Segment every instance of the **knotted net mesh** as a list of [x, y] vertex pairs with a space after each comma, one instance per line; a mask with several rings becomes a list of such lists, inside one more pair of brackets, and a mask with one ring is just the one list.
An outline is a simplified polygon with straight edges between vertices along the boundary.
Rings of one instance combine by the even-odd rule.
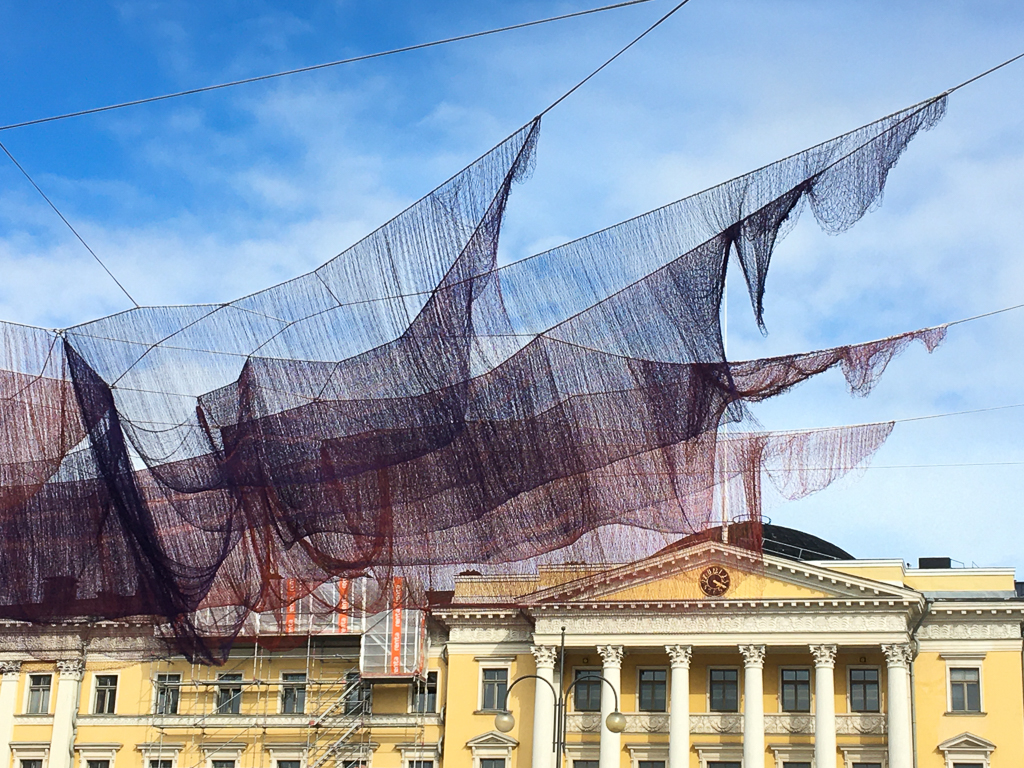
[[[933, 347], [943, 328], [819, 352], [744, 362], [726, 362], [719, 317], [730, 258], [740, 266], [761, 326], [765, 281], [774, 248], [805, 204], [826, 232], [842, 232], [879, 200], [889, 172], [913, 136], [942, 118], [945, 98], [929, 100], [688, 198], [522, 261], [498, 267], [496, 249], [511, 189], [531, 171], [540, 124], [536, 119], [366, 238], [307, 275], [225, 304], [138, 308], [58, 332], [0, 323], [0, 533], [9, 546], [0, 566], [0, 616], [31, 621], [152, 614], [167, 621], [180, 650], [209, 658], [208, 633], [231, 638], [251, 612], [272, 611], [336, 578], [366, 578], [386, 585], [400, 573], [414, 603], [469, 563], [527, 569], [543, 562], [620, 562], [665, 541], [705, 529], [715, 519], [714, 489], [739, 482], [731, 515], [759, 520], [761, 478], [786, 476], [783, 493], [800, 495], [864, 462], [890, 427], [818, 434], [814, 439], [721, 436], [720, 425], [744, 419], [747, 403], [773, 396], [830, 367], [841, 366], [853, 391], [866, 392], [893, 356], [916, 337]], [[833, 468], [807, 477], [792, 471], [808, 461]], [[387, 600], [388, 589], [368, 589], [366, 604]]]

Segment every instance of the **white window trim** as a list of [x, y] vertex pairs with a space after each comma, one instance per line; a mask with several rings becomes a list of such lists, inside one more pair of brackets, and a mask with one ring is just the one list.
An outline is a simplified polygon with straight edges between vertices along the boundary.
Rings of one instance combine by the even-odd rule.
[[491, 731], [467, 741], [467, 746], [471, 748], [473, 768], [481, 768], [481, 761], [485, 759], [504, 759], [506, 768], [512, 768], [512, 750], [519, 745], [518, 740], [497, 731]]
[[121, 749], [122, 744], [118, 743], [81, 743], [75, 745], [74, 749], [79, 752], [79, 764], [80, 768], [88, 768], [88, 760], [105, 760], [109, 761], [109, 768], [115, 768], [115, 760], [117, 751]]
[[943, 753], [945, 761], [945, 768], [955, 768], [956, 763], [960, 762], [967, 763], [979, 763], [985, 768], [990, 768], [990, 757], [996, 746], [988, 741], [966, 732], [941, 744], [937, 747]]
[[[110, 717], [118, 714], [118, 707], [120, 703], [120, 695], [121, 691], [120, 680], [120, 672], [101, 671], [91, 673], [90, 689], [87, 710], [90, 715], [104, 717]], [[98, 686], [98, 676], [111, 677], [115, 677], [115, 692], [114, 696], [115, 700], [114, 712], [110, 713], [101, 713], [96, 711], [96, 694]]]
[[407, 698], [407, 714], [419, 714], [423, 715], [436, 714], [440, 708], [440, 690], [440, 682], [441, 678], [439, 670], [424, 670], [425, 675], [423, 684], [426, 685], [430, 674], [436, 675], [435, 690], [435, 710], [422, 712], [414, 711], [413, 705], [416, 686], [416, 682], [409, 684]]
[[599, 761], [600, 753], [599, 744], [582, 742], [580, 743], [570, 743], [566, 745], [566, 751], [569, 768], [572, 768], [574, 761], [581, 760]]
[[[743, 672], [741, 667], [737, 665], [708, 665], [705, 669], [706, 691], [705, 712], [709, 714], [742, 714], [743, 710]], [[737, 709], [735, 712], [726, 712], [712, 711], [711, 706], [711, 672], [714, 670], [735, 670], [737, 673]]]
[[663, 762], [667, 768], [668, 764], [669, 749], [667, 744], [663, 743], [653, 744], [639, 744], [641, 743], [630, 744], [626, 743], [626, 748], [630, 754], [630, 764], [631, 768], [638, 768], [640, 761], [654, 760]]
[[240, 744], [236, 742], [224, 742], [220, 743], [212, 742], [208, 742], [199, 745], [204, 754], [204, 765], [208, 768], [213, 768], [214, 761], [229, 760], [233, 760], [235, 764], [235, 768], [239, 768], [241, 757], [246, 748], [246, 744]]
[[[946, 683], [946, 715], [963, 716], [982, 716], [986, 714], [985, 703], [985, 690], [983, 668], [983, 662], [986, 656], [984, 652], [978, 653], [943, 653], [939, 656], [945, 661], [946, 669], [945, 677]], [[951, 669], [978, 669], [979, 701], [980, 710], [976, 711], [972, 710], [952, 710], [952, 686]]]
[[813, 744], [769, 744], [768, 748], [773, 752], [775, 764], [779, 768], [783, 768], [785, 762], [806, 762], [811, 764], [812, 768], [815, 766], [814, 753], [814, 748]]
[[439, 744], [400, 744], [395, 746], [401, 753], [401, 762], [402, 768], [410, 768], [413, 761], [421, 760], [428, 760], [432, 762], [434, 768], [438, 768], [440, 761], [440, 751]]
[[[780, 665], [777, 669], [777, 694], [776, 699], [777, 713], [782, 714], [805, 715], [813, 715], [815, 712], [815, 670], [812, 666], [797, 664], [790, 664], [788, 665]], [[783, 709], [783, 674], [784, 670], [803, 670], [809, 672], [808, 679], [809, 692], [810, 698], [809, 703], [809, 707], [807, 711], [791, 711]]]
[[[281, 669], [279, 675], [279, 690], [277, 698], [277, 713], [284, 715], [284, 694], [285, 688], [292, 687], [297, 687], [294, 681], [285, 681], [284, 675], [289, 674], [304, 674], [304, 681], [302, 686], [308, 693], [309, 675], [306, 668], [300, 669]], [[296, 715], [305, 714], [305, 705], [302, 713], [289, 713]], [[281, 758], [285, 760], [290, 758]]]
[[[174, 717], [181, 714], [181, 706], [182, 702], [181, 697], [182, 684], [184, 677], [181, 672], [154, 672], [151, 681], [151, 690], [152, 688], [150, 711], [154, 716], [161, 717]], [[161, 684], [158, 680], [158, 675], [178, 675], [178, 689], [179, 693], [178, 700], [178, 712], [173, 714], [157, 714], [157, 705], [158, 691]]]
[[[860, 664], [855, 665], [850, 665], [846, 667], [846, 711], [849, 714], [884, 714], [887, 710], [884, 699], [883, 682], [885, 678], [880, 665]], [[877, 712], [854, 712], [852, 709], [852, 694], [851, 675], [852, 671], [857, 669], [868, 670], [875, 670], [878, 676], [879, 708]]]
[[842, 754], [845, 768], [853, 768], [854, 763], [867, 762], [873, 762], [881, 764], [882, 768], [888, 768], [888, 753], [886, 745], [849, 745], [839, 744], [838, 747]]
[[[645, 665], [636, 667], [635, 674], [635, 681], [634, 710], [636, 713], [663, 714], [668, 714], [669, 710], [669, 692], [671, 681], [671, 674], [669, 666], [665, 665]], [[665, 693], [666, 709], [659, 711], [640, 710], [640, 675], [643, 670], [661, 670], [665, 672]]]
[[[42, 717], [51, 716], [54, 704], [55, 684], [57, 677], [53, 672], [41, 671], [31, 671], [25, 673], [25, 680], [22, 706], [21, 710], [22, 714]], [[46, 711], [35, 713], [29, 711], [29, 706], [31, 683], [31, 679], [33, 675], [48, 675], [50, 679], [49, 693]], [[29, 759], [39, 759], [37, 758], [26, 758]]]
[[743, 748], [741, 744], [693, 744], [698, 753], [699, 763], [700, 768], [708, 768], [709, 762], [722, 761], [734, 761], [742, 763], [743, 753]]
[[[233, 672], [218, 672], [212, 687], [214, 696], [212, 709], [214, 716], [236, 717], [244, 715], [244, 700], [245, 690], [247, 683], [243, 672], [231, 671]], [[228, 687], [237, 687], [241, 688], [239, 696], [239, 711], [238, 715], [231, 713], [223, 713], [219, 712], [220, 690]], [[239, 679], [223, 679], [222, 675], [240, 675]]]
[[[584, 672], [595, 672], [601, 676], [603, 667], [591, 665], [581, 665], [571, 667], [572, 677], [571, 682], [575, 682], [577, 675], [577, 671]], [[575, 698], [576, 688], [573, 688], [570, 699], [568, 711], [575, 714], [595, 714], [591, 711], [583, 712], [575, 708]], [[604, 697], [604, 684], [601, 682], [601, 696]], [[587, 758], [576, 758], [579, 759], [589, 759]]]
[[16, 768], [20, 768], [22, 760], [42, 760], [42, 768], [48, 768], [48, 762], [50, 747], [50, 742], [16, 742], [12, 741], [9, 744], [13, 759], [12, 765]]
[[512, 665], [512, 660], [507, 657], [494, 657], [494, 660], [481, 657], [478, 657], [478, 697], [477, 712], [498, 712], [498, 709], [485, 709], [483, 705], [484, 703], [484, 669], [506, 669], [506, 692], [509, 685], [513, 682], [511, 669]]
[[281, 743], [269, 744], [264, 747], [270, 756], [270, 760], [272, 768], [277, 768], [278, 761], [285, 760], [298, 760], [301, 768], [306, 768], [307, 764], [306, 759], [307, 755], [306, 748], [306, 744], [302, 743], [287, 744]]
[[178, 768], [178, 757], [184, 743], [157, 742], [155, 743], [142, 743], [136, 745], [136, 749], [141, 753], [143, 761], [143, 768], [149, 768], [150, 760], [171, 760], [171, 768]]

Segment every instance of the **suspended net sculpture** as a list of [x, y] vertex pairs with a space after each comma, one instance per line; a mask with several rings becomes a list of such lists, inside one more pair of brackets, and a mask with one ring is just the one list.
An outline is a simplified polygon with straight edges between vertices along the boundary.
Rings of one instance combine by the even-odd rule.
[[[0, 531], [9, 547], [0, 567], [0, 616], [33, 621], [150, 614], [165, 618], [181, 651], [209, 657], [208, 633], [231, 638], [252, 611], [271, 611], [338, 577], [389, 580], [397, 573], [408, 575], [414, 598], [468, 563], [515, 564], [574, 557], [587, 545], [608, 559], [628, 554], [629, 530], [679, 537], [708, 527], [717, 471], [750, 484], [761, 474], [768, 443], [747, 436], [735, 467], [720, 455], [719, 425], [744, 418], [745, 407], [839, 364], [855, 391], [866, 392], [892, 356], [916, 337], [932, 348], [944, 331], [936, 329], [820, 352], [739, 363], [726, 362], [718, 316], [731, 254], [741, 267], [759, 325], [766, 277], [775, 245], [806, 204], [826, 232], [843, 232], [879, 200], [888, 173], [912, 138], [941, 119], [946, 100], [939, 96], [696, 195], [542, 254], [498, 268], [497, 245], [510, 190], [533, 167], [538, 118], [379, 229], [312, 273], [227, 304], [139, 308], [57, 332], [10, 324], [0, 325]], [[834, 456], [834, 441], [818, 440], [814, 461], [833, 461], [837, 475], [859, 464], [883, 438], [863, 439], [861, 451]], [[758, 494], [746, 494], [747, 516], [758, 518]], [[367, 601], [386, 600], [387, 590], [369, 590]], [[195, 623], [198, 609], [207, 612], [202, 632]], [[796, 450], [787, 461], [808, 460]]]

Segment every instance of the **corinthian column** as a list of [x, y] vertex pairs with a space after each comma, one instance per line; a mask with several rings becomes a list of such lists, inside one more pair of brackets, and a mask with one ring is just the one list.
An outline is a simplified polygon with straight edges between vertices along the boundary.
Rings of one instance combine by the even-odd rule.
[[[538, 679], [535, 685], [535, 695], [532, 746], [532, 765], [536, 768], [550, 768], [553, 764], [553, 750], [555, 703], [551, 688]], [[531, 649], [536, 661], [536, 674], [548, 682], [554, 685], [554, 677], [553, 673], [557, 650], [553, 647], [543, 646], [535, 646]], [[556, 691], [560, 686], [554, 686]]]
[[84, 671], [84, 661], [80, 659], [58, 660], [59, 680], [54, 711], [49, 760], [49, 768], [72, 768], [72, 753], [76, 718], [79, 705], [80, 689]]
[[[619, 768], [620, 764], [621, 747], [620, 734], [611, 732], [605, 725], [607, 717], [615, 710], [615, 696], [608, 689], [603, 689], [601, 696], [601, 718], [599, 768]], [[623, 646], [600, 646], [596, 648], [603, 661], [602, 676], [609, 681], [617, 694], [620, 694], [621, 663], [624, 653]]]
[[889, 768], [913, 768], [913, 757], [912, 736], [910, 730], [910, 704], [909, 665], [912, 659], [911, 646], [904, 644], [882, 645], [887, 661], [887, 677], [888, 697], [887, 716], [888, 734]]
[[0, 672], [2, 676], [0, 683], [0, 767], [7, 768], [10, 764], [10, 742], [13, 735], [14, 718], [16, 707], [16, 692], [22, 661], [0, 661]]
[[810, 650], [815, 660], [815, 761], [817, 768], [837, 768], [836, 727], [834, 683], [834, 671], [837, 645], [810, 645]]
[[669, 755], [668, 768], [689, 768], [689, 671], [692, 652], [692, 646], [665, 646], [671, 661], [671, 686], [669, 736]]
[[743, 768], [765, 768], [765, 730], [763, 700], [763, 668], [766, 649], [764, 645], [749, 645], [738, 647], [745, 659], [744, 682], [743, 749]]

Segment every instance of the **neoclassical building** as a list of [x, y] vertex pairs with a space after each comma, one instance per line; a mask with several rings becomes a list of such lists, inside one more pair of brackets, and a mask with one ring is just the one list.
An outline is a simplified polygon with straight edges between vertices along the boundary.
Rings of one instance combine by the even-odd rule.
[[[912, 568], [901, 560], [858, 560], [814, 536], [766, 525], [763, 556], [728, 543], [728, 531], [681, 541], [645, 560], [610, 568], [571, 566], [543, 568], [533, 577], [460, 575], [452, 592], [434, 593], [431, 611], [331, 623], [297, 632], [301, 619], [237, 644], [224, 667], [202, 667], [177, 659], [131, 661], [131, 648], [153, 634], [151, 621], [36, 629], [12, 622], [0, 627], [5, 650], [0, 659], [0, 768], [529, 768], [978, 768], [1024, 767], [1024, 672], [1022, 668], [1024, 600], [1011, 568], [950, 568], [951, 561], [935, 557]], [[624, 715], [620, 733], [604, 725], [616, 709]], [[401, 664], [387, 660], [387, 648], [404, 648]]]

